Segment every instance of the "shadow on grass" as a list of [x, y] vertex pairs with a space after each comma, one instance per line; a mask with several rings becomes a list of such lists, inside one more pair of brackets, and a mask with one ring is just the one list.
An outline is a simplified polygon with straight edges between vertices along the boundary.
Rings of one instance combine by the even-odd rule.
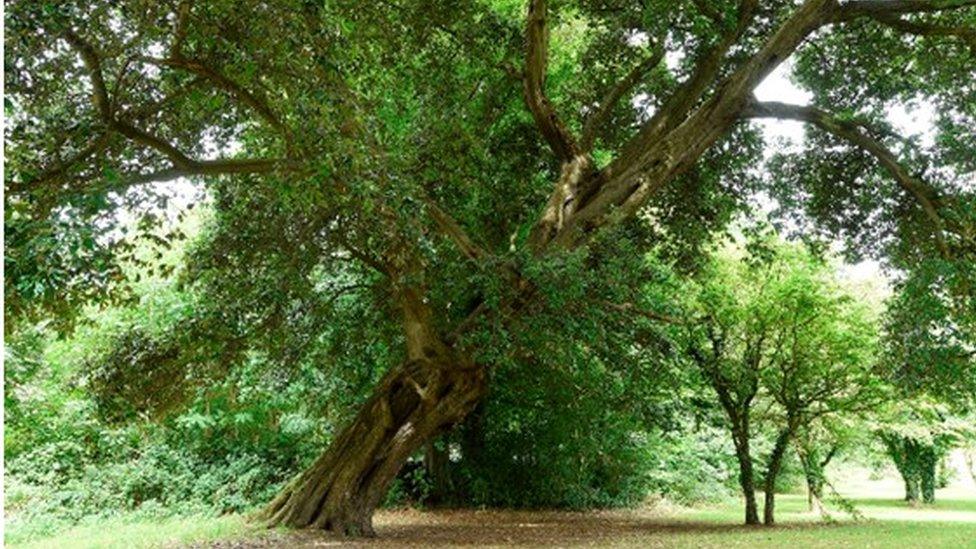
[[670, 517], [643, 516], [639, 514], [547, 512], [437, 510], [424, 512], [410, 511], [382, 513], [376, 520], [377, 538], [365, 540], [342, 539], [324, 532], [308, 531], [280, 532], [262, 540], [255, 540], [253, 545], [227, 544], [233, 548], [279, 546], [284, 543], [291, 547], [352, 546], [430, 546], [463, 545], [519, 546], [616, 545], [620, 544], [642, 546], [650, 541], [668, 543], [680, 538], [733, 533], [758, 536], [775, 531], [797, 531], [830, 528], [844, 528], [843, 524], [815, 522], [795, 522], [771, 527], [677, 519]]

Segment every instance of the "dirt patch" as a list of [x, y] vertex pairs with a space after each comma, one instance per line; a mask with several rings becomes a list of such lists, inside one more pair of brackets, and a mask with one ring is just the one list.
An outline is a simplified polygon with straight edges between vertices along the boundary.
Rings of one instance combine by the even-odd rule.
[[744, 526], [676, 520], [674, 516], [648, 511], [605, 511], [584, 513], [543, 511], [449, 510], [420, 511], [380, 511], [373, 520], [378, 537], [369, 539], [345, 539], [320, 531], [275, 531], [247, 540], [218, 542], [204, 547], [227, 549], [244, 549], [274, 547], [312, 548], [317, 547], [420, 547], [445, 546], [530, 547], [605, 546], [666, 547], [675, 545], [675, 535], [742, 530]]

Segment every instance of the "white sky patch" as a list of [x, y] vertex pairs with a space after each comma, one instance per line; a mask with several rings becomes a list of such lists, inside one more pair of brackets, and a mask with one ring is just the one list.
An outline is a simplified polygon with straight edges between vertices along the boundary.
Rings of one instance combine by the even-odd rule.
[[626, 41], [629, 47], [646, 47], [649, 43], [649, 37], [647, 33], [642, 31], [632, 30], [627, 33]]
[[927, 149], [935, 145], [935, 133], [936, 111], [934, 106], [930, 102], [920, 101], [915, 101], [910, 104], [891, 104], [886, 110], [887, 119], [894, 127], [897, 132], [906, 137], [919, 137], [919, 143]]
[[[808, 105], [812, 99], [812, 94], [800, 88], [793, 83], [789, 76], [793, 66], [788, 62], [782, 64], [757, 86], [754, 92], [757, 99], [761, 101], [774, 101], [799, 105]], [[765, 149], [765, 158], [767, 159], [782, 147], [797, 147], [802, 145], [805, 131], [803, 122], [771, 119], [760, 119], [756, 121], [762, 129], [765, 139], [771, 146]]]
[[673, 72], [678, 70], [685, 57], [684, 52], [680, 50], [668, 50], [665, 55], [665, 63], [668, 69]]
[[875, 260], [868, 259], [855, 264], [842, 264], [838, 270], [839, 275], [846, 280], [857, 283], [875, 280], [881, 275], [882, 269], [881, 264]]

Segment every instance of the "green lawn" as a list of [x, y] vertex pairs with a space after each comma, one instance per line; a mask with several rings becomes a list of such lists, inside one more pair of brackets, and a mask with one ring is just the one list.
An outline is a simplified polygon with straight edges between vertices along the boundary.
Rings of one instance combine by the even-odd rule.
[[209, 541], [237, 539], [254, 536], [254, 528], [240, 516], [235, 515], [218, 518], [202, 516], [171, 517], [160, 519], [131, 516], [92, 520], [45, 537], [35, 537], [31, 532], [31, 525], [20, 525], [15, 521], [7, 522], [5, 532], [5, 547], [30, 549], [91, 548], [128, 548], [173, 547]]
[[[779, 526], [772, 528], [740, 526], [742, 510], [733, 503], [695, 508], [655, 508], [639, 510], [580, 513], [492, 511], [382, 511], [377, 516], [378, 544], [388, 546], [428, 544], [435, 545], [612, 546], [635, 547], [763, 547], [952, 548], [976, 547], [976, 488], [968, 486], [939, 491], [937, 504], [913, 508], [901, 501], [897, 485], [894, 481], [851, 483], [847, 495], [867, 518], [856, 522], [839, 510], [831, 510], [832, 520], [827, 522], [807, 510], [804, 495], [780, 495], [777, 501]], [[34, 537], [15, 520], [7, 523], [6, 547], [39, 548], [177, 547], [220, 540], [237, 540], [236, 548], [249, 546], [241, 541], [260, 539], [269, 534], [238, 516], [218, 518], [198, 516], [150, 520], [145, 518], [123, 517], [95, 521], [61, 531], [51, 537]], [[275, 532], [272, 539], [283, 545], [314, 546], [337, 541], [320, 534]]]
[[778, 520], [779, 526], [773, 529], [739, 527], [742, 512], [739, 508], [722, 507], [679, 511], [677, 519], [687, 524], [687, 529], [677, 529], [674, 538], [665, 546], [686, 547], [820, 547], [935, 548], [957, 548], [976, 547], [976, 492], [969, 499], [947, 499], [930, 506], [914, 508], [897, 499], [863, 498], [850, 498], [867, 518], [856, 522], [839, 510], [831, 510], [834, 521], [824, 524], [816, 514], [807, 512], [806, 497], [794, 495], [782, 495], [777, 498]]

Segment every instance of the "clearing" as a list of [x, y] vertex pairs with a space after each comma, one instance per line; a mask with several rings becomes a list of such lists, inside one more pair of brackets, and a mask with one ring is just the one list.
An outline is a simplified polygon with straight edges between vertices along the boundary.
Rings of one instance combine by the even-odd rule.
[[826, 524], [806, 509], [805, 495], [783, 495], [778, 497], [778, 525], [774, 529], [741, 527], [741, 508], [733, 502], [695, 508], [683, 508], [660, 505], [643, 509], [585, 512], [466, 510], [390, 510], [378, 512], [375, 519], [378, 539], [345, 541], [325, 533], [306, 531], [269, 531], [253, 527], [240, 516], [214, 517], [175, 517], [149, 522], [145, 519], [104, 519], [63, 531], [52, 537], [19, 542], [8, 534], [6, 547], [16, 548], [117, 547], [128, 549], [142, 547], [246, 548], [271, 547], [337, 547], [504, 546], [731, 547], [847, 547], [976, 548], [976, 492], [971, 485], [957, 485], [938, 492], [938, 501], [934, 505], [912, 508], [901, 501], [898, 483], [892, 479], [850, 485], [849, 497], [867, 518], [856, 523], [836, 508], [830, 512], [834, 520]]

